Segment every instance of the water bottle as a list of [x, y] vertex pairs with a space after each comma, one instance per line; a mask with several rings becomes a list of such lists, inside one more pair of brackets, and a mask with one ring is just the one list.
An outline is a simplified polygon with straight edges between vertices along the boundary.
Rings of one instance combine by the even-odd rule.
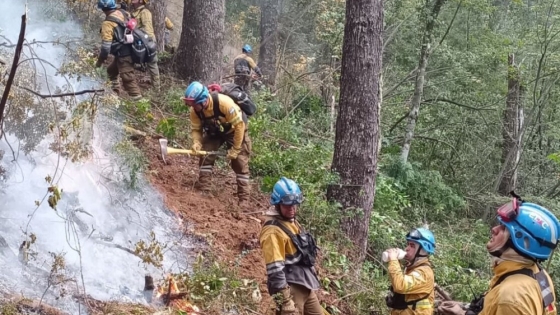
[[[402, 260], [405, 257], [406, 253], [404, 250], [400, 249], [398, 249], [398, 260]], [[386, 251], [385, 250], [382, 254], [382, 261], [384, 262], [388, 262], [388, 252]]]

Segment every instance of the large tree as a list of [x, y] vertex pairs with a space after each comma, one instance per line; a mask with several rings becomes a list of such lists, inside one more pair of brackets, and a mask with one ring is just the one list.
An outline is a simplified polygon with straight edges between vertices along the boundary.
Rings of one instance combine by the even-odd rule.
[[158, 51], [163, 51], [164, 49], [165, 20], [167, 9], [167, 0], [151, 0], [149, 3], [149, 8], [152, 13], [153, 17], [153, 24], [158, 46]]
[[261, 42], [259, 52], [259, 65], [265, 78], [265, 82], [270, 86], [275, 85], [276, 73], [276, 67], [278, 40], [278, 33], [277, 31], [280, 6], [279, 0], [261, 0], [261, 17], [260, 28]]
[[219, 82], [221, 77], [221, 67], [223, 44], [223, 39], [225, 16], [225, 0], [185, 0], [184, 4], [182, 30], [179, 45], [174, 56], [174, 68], [178, 76], [186, 81], [199, 80], [207, 83], [214, 82]]
[[370, 217], [374, 201], [380, 131], [381, 83], [382, 60], [383, 0], [346, 0], [346, 18], [343, 43], [339, 109], [336, 125], [335, 150], [332, 168], [340, 177], [339, 183], [329, 187], [328, 199], [340, 203], [344, 212], [342, 224], [343, 231], [354, 243], [354, 256], [361, 262], [365, 257]]

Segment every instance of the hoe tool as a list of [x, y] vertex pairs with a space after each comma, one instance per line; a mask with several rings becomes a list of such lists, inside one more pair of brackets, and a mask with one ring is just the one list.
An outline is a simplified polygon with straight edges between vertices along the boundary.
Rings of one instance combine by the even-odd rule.
[[226, 153], [219, 151], [196, 151], [185, 149], [180, 149], [169, 147], [167, 146], [168, 140], [164, 138], [159, 139], [160, 149], [161, 155], [163, 162], [167, 164], [166, 159], [167, 155], [174, 154], [182, 154], [190, 156], [192, 155], [197, 156], [213, 155], [222, 156], [226, 156]]

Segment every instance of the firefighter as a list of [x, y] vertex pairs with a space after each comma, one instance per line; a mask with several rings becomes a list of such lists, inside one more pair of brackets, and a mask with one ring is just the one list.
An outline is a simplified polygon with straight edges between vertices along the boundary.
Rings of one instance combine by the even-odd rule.
[[[107, 72], [112, 85], [112, 89], [118, 92], [119, 87], [118, 78], [120, 72], [124, 88], [133, 100], [138, 100], [142, 98], [139, 87], [136, 81], [133, 64], [131, 56], [131, 47], [128, 45], [112, 45], [119, 40], [115, 37], [118, 32], [113, 32], [118, 25], [115, 22], [104, 20], [101, 26], [101, 33], [102, 43], [99, 55], [95, 66], [100, 67], [110, 54], [114, 55], [114, 60], [107, 68]], [[117, 10], [117, 5], [115, 0], [99, 0], [97, 7], [103, 11], [107, 17], [112, 16], [124, 22], [127, 19], [125, 11]]]
[[[148, 35], [152, 41], [157, 42], [153, 25], [152, 14], [149, 9], [144, 6], [148, 4], [148, 0], [129, 0], [131, 10], [132, 8], [131, 16], [137, 20], [137, 27]], [[160, 76], [159, 72], [157, 55], [152, 62], [146, 63], [147, 68], [150, 75], [151, 83], [159, 92], [160, 88]]]
[[267, 217], [260, 233], [260, 242], [267, 270], [267, 287], [270, 295], [274, 297], [277, 303], [276, 315], [283, 315], [299, 314], [304, 315], [320, 315], [324, 314], [316, 293], [320, 286], [314, 265], [318, 248], [311, 234], [305, 231], [296, 219], [298, 207], [303, 202], [303, 196], [299, 186], [293, 180], [283, 177], [274, 185], [270, 200], [272, 207], [266, 213]]
[[434, 235], [430, 230], [423, 228], [418, 228], [413, 230], [406, 235], [407, 244], [405, 257], [406, 265], [404, 272], [402, 270], [398, 260], [398, 249], [395, 248], [387, 250], [388, 254], [388, 271], [391, 283], [390, 293], [386, 298], [387, 305], [391, 310], [391, 315], [429, 315], [433, 314], [434, 307], [433, 307], [435, 295], [434, 290], [434, 274], [428, 256], [433, 254], [436, 246]]
[[[236, 174], [237, 190], [237, 195], [240, 208], [246, 208], [250, 191], [249, 178], [249, 162], [251, 151], [251, 141], [248, 134], [247, 125], [243, 118], [242, 112], [238, 105], [227, 95], [215, 93], [210, 94], [208, 88], [195, 80], [187, 87], [183, 100], [187, 106], [193, 108], [190, 112], [191, 128], [191, 134], [193, 142], [192, 149], [195, 152], [202, 150], [207, 151], [216, 151], [225, 143], [228, 150], [227, 157], [231, 162], [231, 166]], [[204, 191], [211, 191], [211, 181], [212, 169], [216, 159], [214, 155], [201, 157], [199, 162], [200, 168], [197, 186]]]
[[251, 56], [252, 54], [252, 49], [250, 45], [247, 44], [242, 47], [242, 53], [234, 58], [234, 67], [235, 75], [234, 83], [242, 87], [245, 92], [248, 92], [249, 85], [251, 78], [251, 71], [254, 71], [259, 77], [263, 77], [261, 71]]
[[551, 315], [556, 314], [556, 301], [554, 287], [550, 277], [540, 264], [550, 258], [557, 245], [560, 231], [560, 222], [549, 210], [537, 204], [526, 202], [512, 192], [513, 200], [497, 209], [497, 219], [499, 223], [491, 229], [491, 237], [486, 246], [492, 258], [494, 275], [490, 282], [488, 291], [471, 302], [469, 308], [465, 310], [461, 307], [461, 303], [453, 301], [445, 301], [438, 307], [438, 311], [443, 314], [454, 315], [528, 315]]

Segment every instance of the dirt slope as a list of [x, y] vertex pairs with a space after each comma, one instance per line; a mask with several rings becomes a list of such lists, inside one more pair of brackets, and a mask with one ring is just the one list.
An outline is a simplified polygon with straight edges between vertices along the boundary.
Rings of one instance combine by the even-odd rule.
[[198, 175], [198, 159], [179, 155], [167, 156], [169, 164], [165, 165], [160, 159], [159, 143], [154, 138], [147, 138], [138, 145], [149, 159], [149, 167], [146, 173], [152, 185], [162, 193], [167, 207], [178, 214], [182, 219], [194, 225], [194, 234], [199, 235], [203, 234], [211, 246], [213, 253], [217, 255], [221, 261], [226, 263], [243, 279], [255, 279], [258, 284], [264, 297], [259, 310], [263, 315], [270, 304], [270, 299], [266, 292], [266, 275], [265, 266], [259, 246], [258, 240], [261, 224], [258, 218], [262, 218], [257, 212], [265, 210], [268, 204], [268, 197], [258, 192], [258, 187], [254, 187], [249, 208], [243, 211], [255, 214], [235, 216], [233, 214], [237, 206], [235, 175], [231, 169], [220, 170], [215, 166], [213, 180], [213, 190], [209, 193], [203, 193], [194, 188]]

